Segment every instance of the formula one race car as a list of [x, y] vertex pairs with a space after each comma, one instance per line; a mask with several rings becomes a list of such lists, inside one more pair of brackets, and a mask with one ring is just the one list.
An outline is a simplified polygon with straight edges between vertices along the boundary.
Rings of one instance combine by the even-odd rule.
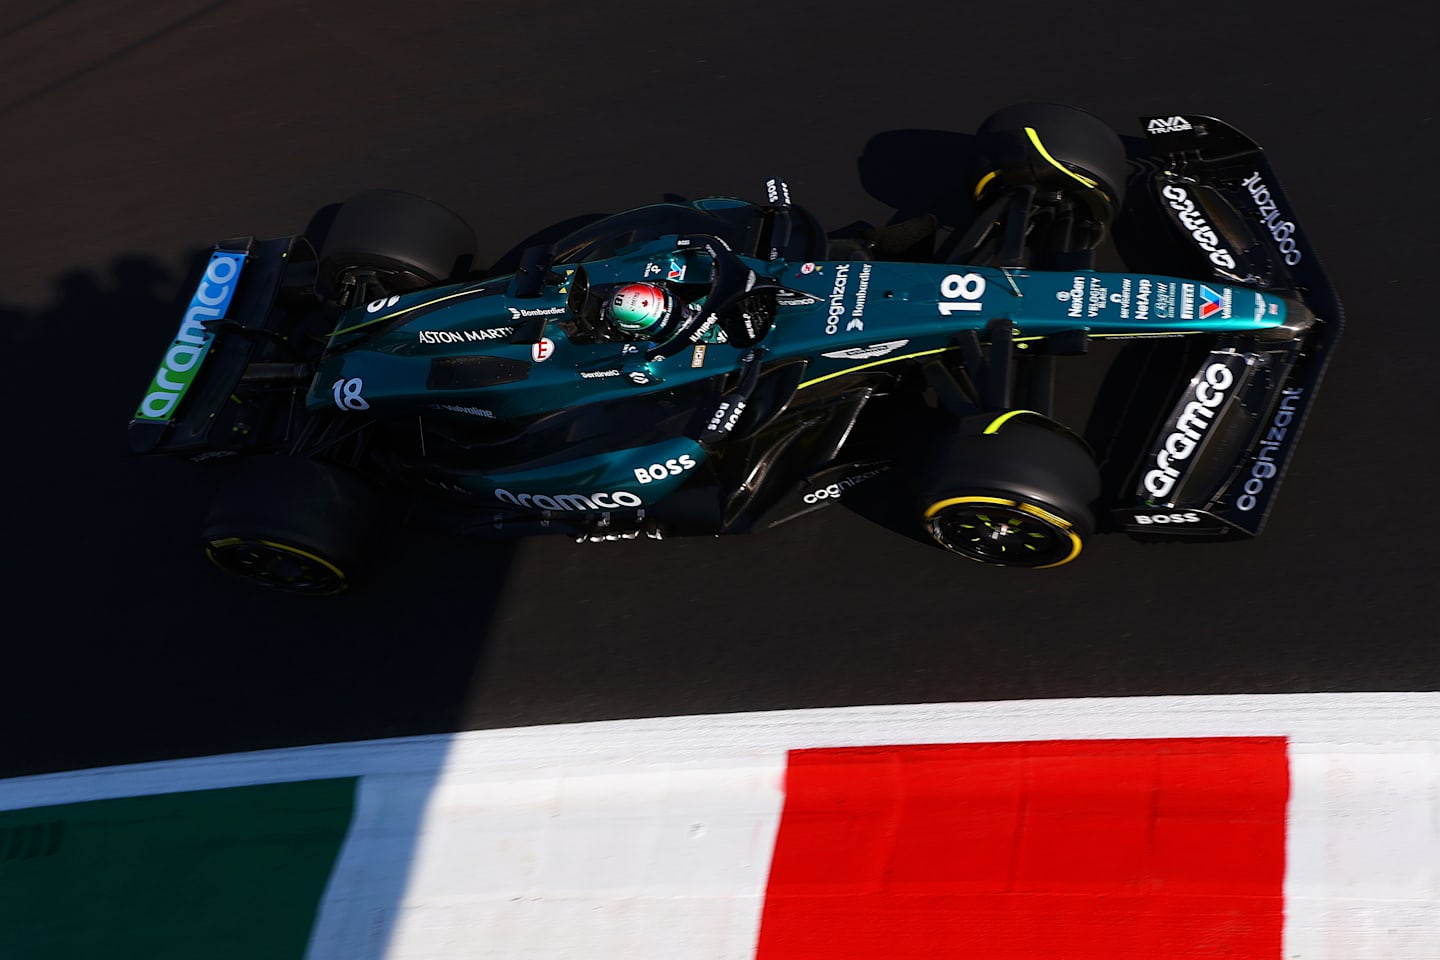
[[[345, 588], [389, 497], [427, 503], [458, 532], [480, 535], [563, 533], [582, 541], [757, 531], [840, 501], [904, 534], [984, 563], [1051, 568], [1073, 560], [1094, 532], [1201, 541], [1259, 534], [1341, 323], [1341, 307], [1259, 146], [1225, 122], [1205, 116], [1144, 117], [1146, 138], [1127, 141], [1088, 112], [1032, 102], [997, 111], [979, 129], [964, 190], [975, 216], [955, 226], [928, 215], [829, 236], [777, 178], [761, 204], [723, 198], [655, 204], [593, 221], [561, 239], [530, 245], [504, 276], [472, 271], [476, 237], [461, 217], [420, 196], [377, 189], [343, 203], [322, 239], [224, 240], [210, 254], [179, 329], [129, 425], [135, 451], [216, 462], [226, 470], [203, 532], [206, 553], [223, 569], [287, 591], [328, 594]], [[1080, 431], [1055, 420], [1055, 359], [1123, 338]], [[1096, 270], [1101, 244], [1124, 264], [1117, 273]]]

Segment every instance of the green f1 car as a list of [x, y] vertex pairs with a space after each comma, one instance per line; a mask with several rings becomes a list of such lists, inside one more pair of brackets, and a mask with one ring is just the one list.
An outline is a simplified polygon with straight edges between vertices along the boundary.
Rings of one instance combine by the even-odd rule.
[[[996, 112], [978, 130], [974, 160], [960, 185], [975, 213], [968, 223], [944, 224], [931, 215], [829, 236], [777, 178], [761, 204], [725, 198], [659, 203], [593, 221], [561, 239], [527, 247], [510, 273], [474, 271], [475, 234], [457, 214], [414, 194], [376, 189], [341, 205], [323, 238], [233, 239], [215, 245], [176, 334], [129, 425], [135, 451], [210, 462], [225, 472], [202, 535], [206, 552], [222, 569], [286, 591], [326, 594], [343, 590], [365, 562], [370, 534], [397, 503], [426, 504], [456, 532], [489, 537], [561, 532], [582, 541], [759, 531], [840, 501], [901, 533], [980, 562], [1035, 568], [1063, 566], [1099, 531], [1197, 542], [1259, 534], [1341, 324], [1341, 306], [1259, 145], [1220, 120], [1199, 115], [1144, 118], [1146, 138], [1127, 141], [1091, 114], [1059, 104], [1025, 103]], [[1107, 339], [1122, 339], [1083, 428], [1055, 419], [1056, 361]], [[1102, 245], [1125, 265], [1121, 271], [1096, 270]]]

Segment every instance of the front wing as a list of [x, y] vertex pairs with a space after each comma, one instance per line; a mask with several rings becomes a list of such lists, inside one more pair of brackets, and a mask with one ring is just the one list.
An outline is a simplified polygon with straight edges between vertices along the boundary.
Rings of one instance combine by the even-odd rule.
[[1298, 322], [1287, 324], [1288, 338], [1222, 337], [1200, 356], [1190, 351], [1178, 385], [1172, 381], [1151, 410], [1169, 410], [1168, 416], [1148, 428], [1110, 513], [1114, 525], [1130, 534], [1199, 537], [1254, 536], [1263, 528], [1343, 322], [1342, 305], [1260, 146], [1232, 127], [1209, 116], [1147, 118], [1148, 143], [1156, 162], [1148, 178], [1148, 196], [1132, 198], [1149, 206], [1189, 250], [1196, 280], [1245, 285], [1286, 295]]

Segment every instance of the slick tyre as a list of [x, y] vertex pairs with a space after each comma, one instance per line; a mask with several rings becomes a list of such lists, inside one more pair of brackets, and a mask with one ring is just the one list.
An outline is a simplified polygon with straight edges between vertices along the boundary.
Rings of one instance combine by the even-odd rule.
[[918, 506], [918, 521], [931, 542], [949, 551], [988, 564], [1036, 568], [1058, 567], [1076, 559], [1095, 527], [1091, 506], [1100, 492], [1099, 470], [1083, 442], [1044, 417], [1023, 411], [1012, 412], [959, 425], [937, 441], [922, 476]]
[[361, 270], [374, 273], [381, 286], [394, 295], [457, 278], [472, 266], [476, 245], [475, 232], [463, 218], [438, 203], [413, 194], [391, 190], [371, 190], [351, 196], [340, 207], [328, 229], [319, 256], [319, 278], [323, 291], [333, 296], [340, 290], [346, 272]]
[[1081, 109], [1059, 104], [1038, 102], [1019, 104], [1004, 108], [988, 117], [977, 130], [984, 156], [977, 171], [976, 194], [979, 198], [991, 184], [1030, 183], [1041, 189], [1068, 193], [1086, 202], [1106, 223], [1123, 205], [1128, 168], [1124, 146], [1118, 134], [1105, 122]]
[[360, 570], [370, 538], [373, 490], [363, 480], [328, 464], [306, 458], [279, 455], [253, 457], [235, 464], [220, 486], [201, 534], [206, 555], [222, 570], [268, 588], [296, 594], [327, 595], [343, 592]]

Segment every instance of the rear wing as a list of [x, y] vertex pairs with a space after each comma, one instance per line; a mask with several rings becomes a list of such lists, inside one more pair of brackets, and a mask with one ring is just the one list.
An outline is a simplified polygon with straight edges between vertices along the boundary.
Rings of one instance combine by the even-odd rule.
[[1157, 230], [1170, 230], [1203, 296], [1206, 280], [1265, 289], [1286, 297], [1290, 314], [1280, 338], [1226, 336], [1216, 339], [1203, 355], [1190, 354], [1188, 366], [1151, 408], [1170, 411], [1164, 421], [1152, 421], [1110, 512], [1113, 523], [1128, 534], [1207, 537], [1257, 535], [1264, 526], [1343, 323], [1343, 306], [1261, 147], [1235, 128], [1210, 116], [1143, 117], [1152, 157], [1145, 196], [1132, 196], [1132, 203], [1149, 207], [1150, 225]]
[[313, 311], [314, 252], [307, 240], [299, 236], [261, 241], [248, 237], [231, 239], [216, 244], [191, 295], [180, 324], [128, 426], [132, 452], [148, 454], [219, 455], [274, 444], [288, 432], [288, 425], [275, 423], [273, 404], [258, 402], [254, 385], [268, 380], [271, 386], [296, 381], [306, 374], [298, 351], [287, 339], [293, 332], [288, 306], [306, 303]]

